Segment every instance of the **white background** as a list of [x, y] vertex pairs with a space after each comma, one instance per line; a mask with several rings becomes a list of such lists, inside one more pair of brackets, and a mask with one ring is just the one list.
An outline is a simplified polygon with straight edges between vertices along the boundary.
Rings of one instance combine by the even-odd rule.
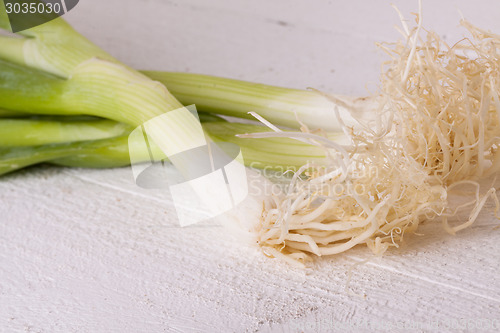
[[[339, 325], [365, 321], [385, 331], [397, 331], [397, 325], [442, 324], [440, 331], [447, 331], [448, 320], [467, 319], [469, 324], [492, 324], [478, 319], [500, 319], [500, 230], [493, 228], [499, 223], [488, 212], [483, 213], [477, 224], [454, 237], [444, 233], [439, 226], [429, 223], [421, 229], [422, 236], [409, 237], [404, 247], [358, 266], [352, 265], [372, 257], [364, 247], [339, 256], [317, 260], [309, 271], [295, 270], [238, 241], [216, 228], [177, 228], [171, 202], [166, 194], [140, 190], [133, 184], [130, 168], [103, 171], [45, 168], [32, 169], [2, 178], [0, 182], [0, 332], [143, 332], [328, 331]], [[299, 88], [313, 87], [333, 93], [361, 95], [377, 88], [380, 63], [385, 57], [373, 44], [378, 41], [392, 41], [399, 37], [393, 27], [400, 22], [389, 1], [336, 1], [262, 0], [244, 1], [83, 0], [67, 17], [80, 32], [124, 62], [136, 68], [196, 72]], [[459, 8], [474, 24], [500, 33], [499, 1], [424, 1], [424, 26], [435, 30], [451, 44], [464, 36], [464, 30], [458, 26]], [[393, 1], [409, 19], [411, 11], [417, 11], [417, 1]], [[346, 292], [349, 271], [352, 277]]]

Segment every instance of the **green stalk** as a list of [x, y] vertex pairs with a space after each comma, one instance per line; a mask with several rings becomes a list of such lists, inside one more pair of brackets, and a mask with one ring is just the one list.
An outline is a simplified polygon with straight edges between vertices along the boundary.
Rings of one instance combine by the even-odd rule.
[[[321, 148], [293, 139], [283, 138], [248, 139], [236, 137], [237, 134], [250, 133], [267, 132], [272, 130], [265, 127], [256, 125], [224, 122], [215, 122], [203, 124], [206, 131], [215, 142], [227, 142], [237, 144], [240, 148], [246, 165], [256, 168], [261, 169], [269, 168], [282, 171], [291, 170], [296, 170], [308, 162], [312, 162], [323, 163], [325, 156], [325, 151]], [[341, 137], [341, 134], [336, 133], [329, 136], [333, 138]]]
[[[0, 147], [13, 147], [46, 145], [60, 143], [67, 143], [81, 141], [90, 141], [110, 138], [128, 135], [133, 129], [131, 126], [105, 119], [85, 116], [34, 116], [32, 115], [19, 118], [0, 119]], [[198, 115], [201, 122], [224, 122], [224, 119], [215, 115], [204, 113], [199, 113]]]
[[[14, 171], [30, 165], [46, 162], [65, 166], [95, 168], [106, 168], [130, 165], [129, 148], [142, 154], [139, 159], [143, 161], [149, 161], [149, 152], [140, 149], [142, 142], [129, 140], [128, 135], [108, 139], [100, 140], [27, 147], [8, 147], [0, 148], [0, 175]], [[269, 130], [261, 126], [217, 121], [213, 122], [203, 123], [204, 130], [217, 142], [228, 142], [238, 145], [241, 149], [245, 165], [262, 169], [266, 168], [280, 171], [295, 170], [306, 163], [313, 161], [320, 163], [324, 160], [324, 151], [317, 147], [294, 140], [285, 138], [243, 139], [234, 136], [239, 133], [253, 133]], [[154, 143], [151, 147], [154, 156], [162, 156], [162, 152]], [[67, 131], [63, 131], [67, 136], [67, 141], [72, 140], [73, 136]], [[48, 120], [39, 125], [47, 126]], [[63, 127], [68, 124], [61, 123], [57, 126]], [[2, 135], [0, 131], [0, 139]]]
[[[234, 135], [238, 133], [254, 133], [268, 130], [260, 126], [255, 125], [221, 122], [213, 123], [204, 123], [203, 128], [215, 142], [233, 143], [240, 147], [245, 165], [254, 168], [275, 170], [279, 171], [296, 170], [308, 162], [322, 163], [324, 159], [324, 150], [295, 140], [283, 138], [249, 139], [240, 139]], [[75, 153], [70, 156], [51, 161], [55, 164], [74, 167], [103, 168], [130, 165], [128, 145], [125, 138], [115, 138], [109, 141], [109, 145], [103, 145], [89, 153], [88, 151]], [[153, 155], [162, 154], [156, 145], [151, 146]], [[149, 156], [145, 153], [143, 157], [145, 161], [149, 160]], [[129, 144], [135, 144], [139, 147], [139, 142], [129, 142]]]
[[199, 110], [230, 116], [251, 119], [255, 119], [248, 113], [252, 111], [257, 113], [275, 125], [293, 128], [300, 128], [299, 120], [313, 129], [321, 128], [333, 132], [342, 131], [334, 111], [337, 106], [339, 114], [347, 126], [359, 126], [350, 113], [356, 113], [357, 117], [369, 120], [372, 116], [375, 106], [373, 98], [357, 98], [349, 96], [332, 95], [328, 97], [316, 91], [285, 88], [199, 74], [155, 71], [142, 71], [145, 75], [166, 85], [171, 93], [184, 105], [195, 104]]
[[[78, 167], [99, 168], [108, 168], [125, 166], [130, 164], [128, 145], [128, 135], [119, 137], [102, 140], [46, 145], [40, 146], [18, 147], [12, 147], [0, 148], [0, 176], [32, 165], [47, 162], [51, 162], [58, 164]], [[149, 157], [146, 151], [143, 158], [145, 160]], [[60, 160], [60, 163], [56, 162]]]
[[[140, 142], [129, 142], [128, 136], [122, 136], [105, 140], [90, 142], [86, 142], [76, 143], [72, 152], [62, 157], [54, 159], [49, 159], [45, 162], [58, 165], [71, 167], [94, 168], [112, 168], [130, 166], [129, 148], [135, 149], [130, 145], [135, 145], [139, 147]], [[149, 161], [149, 153], [136, 147], [135, 151], [143, 154], [137, 159], [140, 161]], [[156, 154], [162, 154], [156, 145], [150, 145]]]
[[0, 118], [4, 118], [21, 117], [28, 115], [30, 114], [28, 114], [16, 111], [6, 110], [0, 109]]
[[71, 153], [71, 147], [66, 147], [72, 144], [65, 144], [65, 146], [61, 145], [57, 146], [38, 146], [30, 147], [0, 148], [0, 175], [2, 175], [36, 164], [67, 156]]
[[0, 119], [0, 146], [6, 147], [25, 146], [33, 146], [80, 141], [98, 140], [121, 136], [128, 134], [132, 129], [130, 126], [109, 120], [97, 119], [81, 119], [58, 117], [58, 119]]
[[83, 63], [74, 70], [72, 78], [67, 80], [42, 71], [0, 60], [0, 108], [39, 114], [64, 115], [90, 115], [103, 117], [138, 126], [154, 116], [160, 115], [169, 110], [181, 108], [181, 104], [160, 84], [145, 78], [138, 77], [135, 73], [123, 70], [119, 65], [94, 59]]

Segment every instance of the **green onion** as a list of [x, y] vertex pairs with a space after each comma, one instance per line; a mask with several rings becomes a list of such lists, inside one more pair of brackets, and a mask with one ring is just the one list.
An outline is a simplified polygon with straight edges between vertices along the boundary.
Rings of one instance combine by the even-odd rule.
[[[24, 38], [0, 37], [0, 59], [23, 66], [14, 71], [13, 76], [0, 78], [0, 90], [1, 106], [8, 109], [33, 113], [70, 115], [80, 114], [95, 115], [138, 126], [150, 119], [185, 105], [195, 104], [202, 110], [232, 116], [251, 118], [248, 112], [253, 111], [275, 124], [295, 128], [301, 127], [297, 120], [314, 129], [321, 128], [330, 131], [341, 131], [341, 126], [334, 111], [337, 106], [339, 113], [348, 126], [357, 126], [349, 111], [358, 111], [369, 115], [373, 104], [369, 101], [342, 96], [331, 96], [327, 98], [318, 92], [283, 88], [194, 74], [168, 73], [149, 71], [145, 74], [169, 87], [181, 103], [169, 93], [165, 86], [152, 81], [141, 74], [122, 64], [79, 34], [60, 18], [47, 23], [20, 33]], [[180, 142], [193, 136], [197, 121], [187, 113], [180, 120], [184, 126], [165, 125], [172, 128], [157, 134], [159, 139]], [[1, 5], [0, 26], [7, 30], [9, 23]], [[43, 71], [30, 79], [25, 67]], [[21, 88], [22, 94], [9, 95]], [[189, 136], [176, 128], [188, 130]], [[45, 77], [48, 73], [54, 77]]]
[[[91, 141], [127, 135], [134, 129], [128, 125], [100, 118], [85, 116], [29, 116], [19, 118], [0, 119], [0, 147], [33, 146], [81, 141]], [[226, 122], [223, 118], [213, 115], [205, 113], [198, 113], [199, 118], [202, 123], [211, 122]]]
[[299, 129], [301, 125], [298, 120], [313, 129], [321, 128], [328, 131], [343, 131], [335, 114], [335, 107], [338, 107], [339, 114], [347, 126], [358, 126], [358, 122], [353, 117], [351, 113], [355, 113], [357, 118], [368, 120], [374, 118], [374, 102], [372, 98], [357, 98], [349, 96], [332, 95], [326, 96], [316, 91], [285, 88], [199, 74], [155, 71], [142, 71], [145, 75], [166, 85], [171, 93], [184, 105], [195, 104], [198, 109], [208, 112], [243, 118], [254, 119], [248, 112], [255, 112], [274, 124]]
[[[340, 126], [335, 116], [334, 110], [335, 104], [317, 92], [276, 87], [242, 81], [195, 74], [160, 72], [143, 72], [153, 79], [167, 85], [176, 98], [186, 105], [195, 104], [199, 110], [236, 117], [253, 119], [249, 112], [254, 111], [276, 125], [298, 128], [300, 124], [297, 119], [312, 128], [321, 128], [333, 131], [340, 131]], [[122, 108], [117, 104], [111, 104], [108, 99], [105, 104], [97, 104], [84, 98], [87, 94], [81, 91], [81, 86], [43, 72], [16, 65], [0, 60], [0, 104], [3, 108], [14, 109], [26, 112], [45, 114], [90, 114], [102, 116], [104, 112], [94, 108]], [[362, 110], [365, 116], [373, 103], [366, 99], [351, 99], [349, 110]], [[112, 119], [129, 122], [130, 116], [118, 118], [115, 113]], [[345, 108], [341, 118], [347, 121], [351, 118]], [[108, 95], [113, 96], [111, 89], [101, 88], [101, 95], [107, 90]], [[128, 90], [125, 95], [133, 96], [133, 92]], [[94, 85], [101, 87], [102, 83], [98, 82]], [[112, 83], [107, 87], [115, 87]], [[74, 101], [81, 101], [77, 105]], [[330, 118], [331, 122], [324, 122]], [[357, 125], [351, 122], [352, 127]], [[348, 98], [344, 97], [347, 104]]]
[[[21, 137], [32, 132], [34, 127], [38, 127], [36, 132], [41, 134], [31, 139], [32, 146], [18, 147], [9, 147], [11, 142], [0, 148], [0, 174], [8, 173], [30, 165], [45, 162], [66, 166], [94, 168], [105, 168], [126, 166], [130, 164], [129, 147], [142, 154], [138, 160], [148, 161], [150, 155], [145, 151], [141, 150], [141, 141], [128, 141], [128, 132], [131, 128], [125, 127], [117, 132], [120, 136], [106, 139], [80, 142], [75, 142], [75, 136], [71, 131], [74, 127], [74, 121], [68, 121], [28, 119], [17, 120], [5, 119], [0, 121], [0, 129], [9, 125], [14, 126]], [[242, 139], [235, 136], [239, 133], [245, 133], [268, 132], [267, 128], [255, 125], [217, 121], [217, 122], [203, 122], [203, 128], [215, 142], [228, 142], [240, 146], [245, 164], [254, 168], [267, 169], [280, 171], [295, 170], [309, 162], [323, 163], [324, 159], [324, 150], [289, 138]], [[87, 135], [91, 135], [109, 128], [108, 134], [112, 135], [112, 128], [121, 125], [105, 120], [94, 119], [80, 122]], [[43, 142], [47, 142], [51, 140], [41, 138], [43, 133], [51, 134], [55, 127], [58, 132], [57, 136], [52, 135], [52, 144], [38, 145]], [[12, 133], [0, 130], [0, 144], [12, 138]], [[162, 155], [160, 148], [152, 144], [153, 156]], [[215, 119], [201, 116], [201, 121]], [[58, 144], [54, 142], [65, 142]]]
[[[11, 110], [46, 114], [69, 115], [92, 115], [110, 119], [139, 127], [149, 120], [173, 110], [182, 110], [183, 105], [175, 99], [163, 85], [120, 63], [76, 32], [63, 19], [59, 18], [42, 25], [22, 32], [20, 38], [1, 36], [0, 58], [5, 60], [0, 67], [0, 107]], [[166, 121], [161, 118], [155, 123], [150, 124], [148, 134], [168, 153], [189, 149], [200, 144], [199, 121], [193, 114], [186, 110], [177, 112]], [[0, 16], [0, 27], [6, 28], [8, 24], [6, 14]], [[4, 6], [0, 5], [0, 11], [4, 11]]]
[[[203, 123], [203, 128], [215, 142], [233, 143], [239, 146], [242, 152], [245, 165], [253, 168], [279, 171], [296, 170], [308, 162], [322, 163], [324, 159], [324, 150], [298, 141], [286, 138], [269, 138], [256, 140], [240, 139], [234, 135], [238, 133], [246, 133], [265, 132], [270, 131], [262, 126], [222, 122], [214, 122], [212, 123]], [[109, 140], [102, 140], [110, 142], [109, 146], [103, 145], [91, 152], [77, 153], [65, 158], [52, 161], [56, 164], [67, 166], [96, 168], [115, 166], [123, 166], [131, 164], [128, 153], [127, 140], [118, 138]], [[158, 147], [153, 145], [153, 156], [161, 153]], [[149, 155], [143, 155], [144, 161], [149, 160]], [[129, 142], [129, 144], [139, 144], [139, 142]]]

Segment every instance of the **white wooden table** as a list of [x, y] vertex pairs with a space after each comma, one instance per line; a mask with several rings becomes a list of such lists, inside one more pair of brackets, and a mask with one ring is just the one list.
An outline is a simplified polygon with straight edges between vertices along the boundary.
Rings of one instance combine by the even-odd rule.
[[[181, 228], [176, 225], [172, 203], [165, 194], [142, 190], [133, 184], [130, 168], [107, 170], [85, 170], [44, 167], [31, 169], [0, 179], [0, 332], [214, 332], [267, 331], [279, 332], [380, 331], [479, 331], [492, 332], [500, 329], [500, 230], [493, 230], [499, 223], [486, 211], [473, 227], [455, 236], [447, 235], [439, 225], [428, 223], [420, 230], [423, 236], [408, 237], [405, 247], [362, 265], [356, 265], [371, 256], [366, 248], [357, 248], [343, 255], [317, 260], [311, 269], [302, 272], [265, 257], [255, 248], [240, 243], [219, 228]], [[361, 95], [376, 88], [382, 53], [377, 51], [374, 42], [395, 40], [397, 34], [393, 27], [399, 20], [387, 1], [298, 1], [163, 0], [121, 1], [83, 0], [67, 18], [79, 31], [123, 61], [137, 68], [185, 71], [217, 75], [299, 88], [313, 87], [336, 93]], [[444, 35], [447, 41], [456, 41], [465, 34], [458, 26], [458, 7], [474, 23], [500, 33], [499, 4], [495, 0], [471, 2], [463, 1], [424, 2], [424, 25]], [[417, 10], [417, 2], [394, 1], [409, 18], [409, 12]]]

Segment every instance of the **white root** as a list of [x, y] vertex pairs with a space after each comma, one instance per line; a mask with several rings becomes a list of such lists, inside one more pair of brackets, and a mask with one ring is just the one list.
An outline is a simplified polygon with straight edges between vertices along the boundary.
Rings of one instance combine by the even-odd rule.
[[[400, 31], [406, 39], [395, 44], [382, 46], [391, 57], [381, 78], [383, 87], [380, 98], [379, 117], [376, 128], [356, 129], [343, 127], [345, 133], [350, 136], [351, 145], [342, 146], [323, 136], [313, 134], [305, 127], [301, 133], [271, 132], [250, 135], [253, 137], [284, 136], [306, 141], [324, 148], [328, 163], [322, 166], [306, 165], [295, 174], [286, 194], [265, 211], [256, 230], [259, 243], [269, 255], [302, 266], [312, 253], [318, 256], [340, 253], [360, 244], [366, 244], [375, 254], [381, 254], [390, 247], [398, 246], [405, 234], [416, 231], [420, 223], [427, 219], [441, 218], [445, 229], [451, 233], [455, 233], [473, 224], [489, 198], [493, 198], [498, 212], [500, 205], [494, 187], [482, 193], [477, 181], [495, 174], [500, 170], [499, 140], [500, 136], [500, 36], [478, 29], [465, 20], [461, 23], [470, 33], [472, 38], [462, 40], [450, 47], [433, 32], [428, 32], [425, 38], [420, 36], [421, 17], [417, 14], [417, 28], [410, 29], [404, 21]], [[448, 202], [448, 194], [460, 184], [472, 184], [476, 186], [476, 199], [453, 210]], [[469, 218], [465, 223], [453, 227], [448, 224], [448, 218], [456, 214], [457, 210], [472, 207]]]

